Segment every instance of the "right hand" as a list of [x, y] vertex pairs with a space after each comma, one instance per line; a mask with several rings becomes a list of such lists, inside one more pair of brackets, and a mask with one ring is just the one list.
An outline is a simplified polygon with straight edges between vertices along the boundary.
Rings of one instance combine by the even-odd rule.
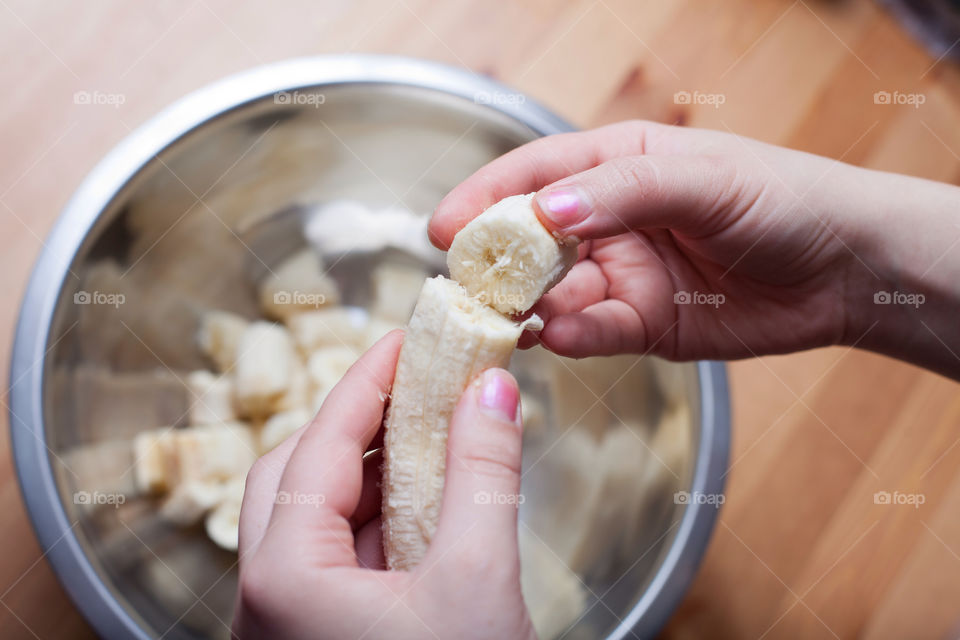
[[[671, 359], [736, 358], [857, 341], [871, 322], [873, 293], [896, 282], [883, 263], [890, 244], [875, 233], [877, 212], [911, 189], [913, 202], [942, 197], [945, 189], [959, 203], [955, 187], [860, 169], [835, 161], [722, 133], [633, 121], [584, 132], [556, 135], [531, 142], [489, 163], [449, 193], [439, 205], [430, 223], [430, 237], [439, 248], [447, 248], [456, 232], [488, 206], [509, 195], [538, 191], [535, 201], [542, 224], [560, 237], [575, 236], [582, 241], [580, 263], [533, 308], [547, 322], [538, 339], [553, 352], [574, 357], [630, 352], [651, 353]], [[897, 223], [889, 221], [889, 234]]]

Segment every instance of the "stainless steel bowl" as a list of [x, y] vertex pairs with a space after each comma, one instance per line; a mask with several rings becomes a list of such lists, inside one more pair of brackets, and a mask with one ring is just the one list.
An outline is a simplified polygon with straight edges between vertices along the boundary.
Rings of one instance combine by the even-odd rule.
[[[235, 557], [212, 546], [199, 529], [176, 530], [157, 518], [155, 502], [131, 494], [129, 438], [140, 430], [181, 420], [185, 399], [176, 375], [205, 365], [192, 340], [200, 310], [217, 307], [256, 316], [251, 281], [258, 268], [304, 238], [285, 213], [344, 197], [378, 206], [397, 205], [427, 216], [442, 195], [483, 163], [536, 137], [571, 130], [569, 125], [525, 97], [471, 72], [422, 61], [380, 56], [337, 56], [289, 61], [252, 70], [213, 85], [176, 103], [130, 136], [98, 165], [67, 205], [36, 266], [23, 303], [12, 360], [11, 420], [14, 454], [23, 493], [40, 542], [67, 591], [100, 634], [112, 638], [226, 636], [235, 588]], [[534, 350], [517, 357], [514, 367], [525, 390], [546, 403], [541, 428], [529, 433], [525, 457], [523, 522], [539, 540], [596, 516], [598, 505], [608, 505], [605, 523], [616, 539], [596, 539], [577, 574], [589, 604], [567, 637], [646, 637], [657, 633], [679, 601], [699, 564], [715, 520], [729, 440], [728, 392], [722, 363], [672, 364], [629, 356], [573, 362]], [[575, 498], [560, 477], [569, 470], [555, 452], [569, 447], [570, 437], [592, 436], [626, 422], [643, 447], [624, 485], [604, 484], [586, 498]], [[641, 514], [641, 527], [624, 539], [617, 517], [621, 503]], [[95, 493], [125, 497], [120, 504], [89, 504]], [[366, 294], [360, 285], [348, 288], [349, 303], [364, 305]], [[274, 230], [251, 241], [251, 230]], [[609, 457], [593, 461], [603, 469]]]

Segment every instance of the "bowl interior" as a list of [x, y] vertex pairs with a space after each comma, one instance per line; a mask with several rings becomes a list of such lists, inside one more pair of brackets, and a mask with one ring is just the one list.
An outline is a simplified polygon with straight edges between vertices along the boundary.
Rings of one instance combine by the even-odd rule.
[[[257, 319], [256, 279], [292, 249], [309, 244], [303, 225], [317, 207], [334, 201], [353, 200], [374, 210], [405, 209], [426, 217], [446, 192], [487, 161], [536, 137], [536, 133], [494, 109], [434, 90], [385, 84], [342, 84], [256, 100], [215, 118], [165, 148], [119, 191], [88, 234], [56, 307], [44, 382], [44, 425], [63, 504], [88, 557], [120, 603], [154, 636], [173, 638], [228, 637], [236, 584], [236, 556], [211, 544], [200, 525], [180, 529], [158, 517], [160, 499], [136, 495], [131, 438], [144, 429], [185, 424], [190, 403], [183, 381], [188, 371], [210, 367], [194, 340], [202, 313], [218, 309]], [[627, 614], [659, 567], [685, 507], [674, 495], [688, 487], [699, 442], [696, 367], [631, 356], [568, 361], [537, 348], [516, 354], [512, 367], [525, 393], [527, 420], [521, 522], [526, 588], [543, 595], [529, 598], [555, 626], [542, 631], [545, 637], [562, 633], [572, 621], [569, 637], [603, 636]], [[368, 305], [370, 267], [389, 258], [419, 262], [429, 271], [443, 271], [442, 256], [394, 251], [324, 256], [349, 305]], [[124, 497], [109, 504], [92, 504], [78, 497], [97, 493]], [[558, 584], [577, 593], [554, 594]]]

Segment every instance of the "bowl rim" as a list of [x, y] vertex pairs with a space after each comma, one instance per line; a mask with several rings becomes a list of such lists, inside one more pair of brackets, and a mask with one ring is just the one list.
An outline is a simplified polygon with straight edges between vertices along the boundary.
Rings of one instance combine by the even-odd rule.
[[[64, 207], [36, 261], [22, 301], [12, 351], [8, 392], [12, 450], [21, 494], [44, 554], [67, 593], [93, 628], [103, 637], [148, 639], [150, 635], [137, 618], [121, 604], [86, 554], [68, 517], [60, 497], [45, 436], [43, 401], [43, 383], [52, 325], [57, 304], [74, 259], [93, 226], [118, 193], [157, 155], [187, 134], [234, 110], [280, 92], [346, 84], [376, 84], [425, 88], [476, 102], [480, 92], [503, 92], [526, 97], [521, 101], [502, 101], [484, 106], [506, 115], [539, 136], [575, 131], [574, 127], [522, 93], [465, 68], [393, 55], [346, 54], [294, 58], [242, 71], [194, 91], [169, 106], [124, 138], [93, 168]], [[713, 505], [692, 503], [685, 507], [676, 535], [644, 593], [609, 637], [619, 639], [634, 634], [647, 637], [657, 634], [683, 597], [701, 561], [719, 511]], [[689, 488], [707, 494], [720, 494], [723, 489], [730, 442], [729, 392], [723, 362], [697, 362], [700, 409], [700, 442]]]

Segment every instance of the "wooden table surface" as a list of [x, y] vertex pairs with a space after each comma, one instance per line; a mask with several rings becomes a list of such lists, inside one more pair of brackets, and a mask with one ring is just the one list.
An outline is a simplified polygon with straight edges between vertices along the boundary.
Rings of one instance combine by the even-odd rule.
[[[271, 9], [223, 0], [63, 3], [0, 0], [3, 102], [0, 108], [0, 267], [3, 271], [0, 362], [8, 362], [15, 315], [33, 261], [62, 205], [97, 160], [137, 125], [180, 96], [234, 71], [292, 56], [352, 51], [406, 54], [471, 68], [516, 86], [584, 128], [635, 116], [731, 131], [862, 165], [955, 182], [960, 180], [960, 71], [945, 60], [934, 60], [873, 2], [792, 0], [378, 0], [272, 3]], [[960, 388], [954, 382], [879, 356], [838, 348], [732, 363], [734, 430], [727, 502], [696, 583], [663, 635], [670, 638], [854, 637], [939, 638], [960, 633]], [[3, 637], [78, 638], [93, 636], [42, 559], [22, 504], [4, 437], [0, 445], [0, 633]], [[926, 502], [919, 508], [874, 504], [875, 491], [922, 493]], [[874, 91], [923, 94], [924, 105], [873, 104]], [[721, 106], [676, 104], [676, 91], [723, 94]], [[74, 104], [76, 91], [120, 94], [120, 106]]]

